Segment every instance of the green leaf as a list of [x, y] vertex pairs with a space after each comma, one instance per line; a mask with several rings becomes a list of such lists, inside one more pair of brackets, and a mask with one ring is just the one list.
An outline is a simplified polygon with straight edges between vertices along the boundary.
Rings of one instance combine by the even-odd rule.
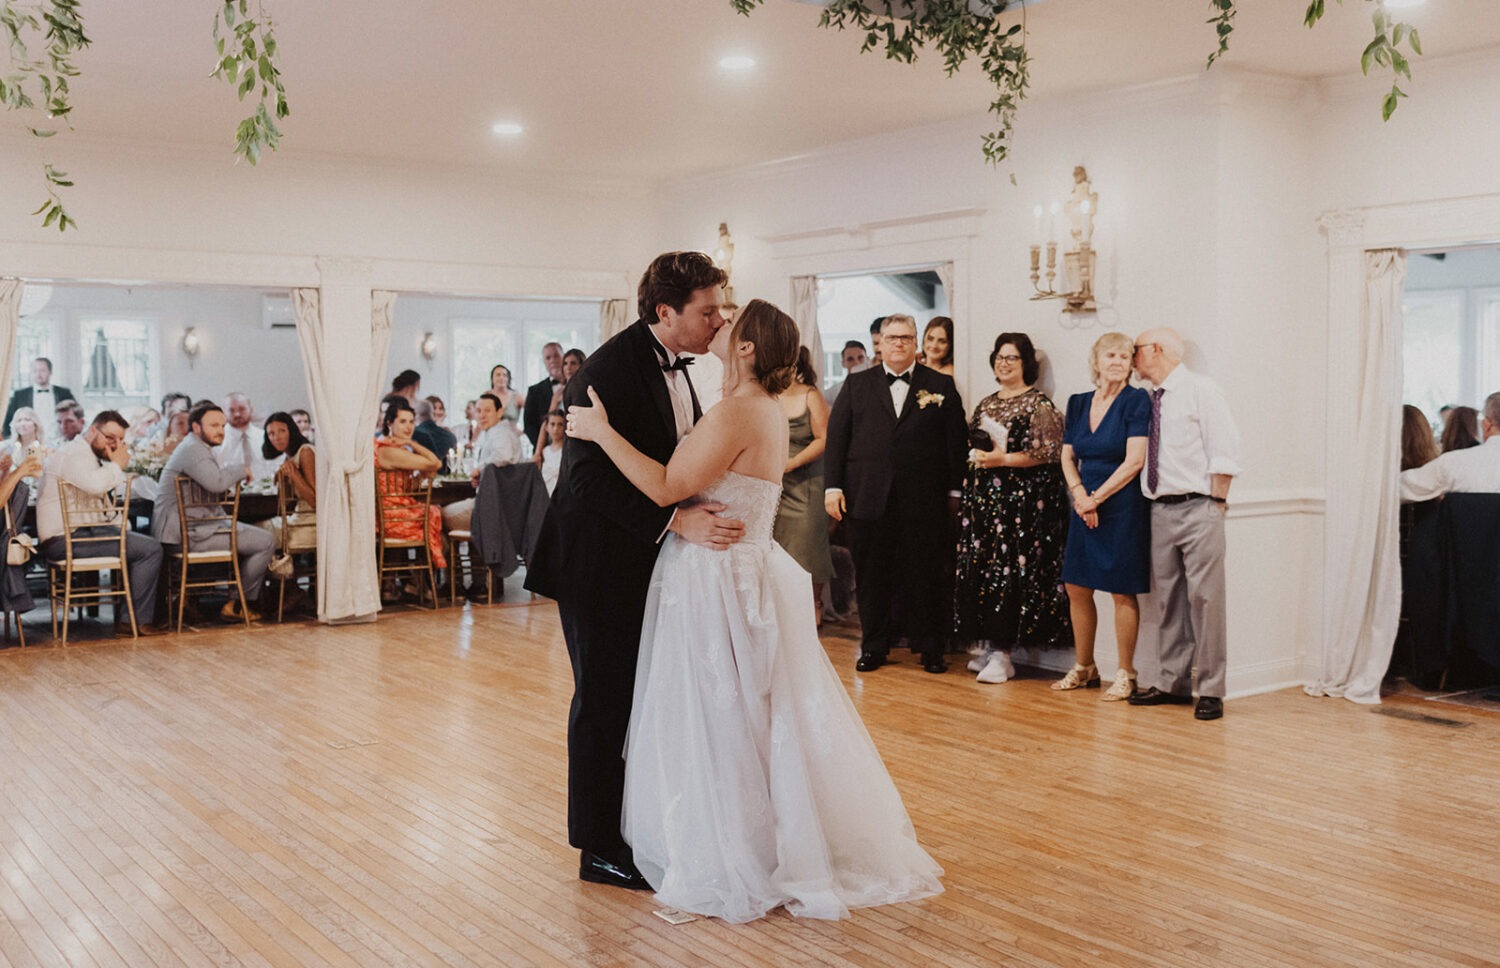
[[60, 206], [54, 203], [51, 207], [43, 222], [43, 228], [51, 226], [58, 218], [62, 214], [62, 210]]
[[1409, 41], [1411, 49], [1418, 55], [1422, 55], [1423, 53], [1419, 39], [1417, 28], [1411, 28], [1409, 32]]
[[1407, 25], [1403, 23], [1399, 23], [1394, 26], [1392, 33], [1391, 42], [1393, 46], [1398, 46], [1401, 42], [1408, 29]]

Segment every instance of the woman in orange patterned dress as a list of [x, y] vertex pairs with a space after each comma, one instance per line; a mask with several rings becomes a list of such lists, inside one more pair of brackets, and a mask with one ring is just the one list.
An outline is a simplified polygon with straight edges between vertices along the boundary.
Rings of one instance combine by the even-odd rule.
[[[387, 403], [382, 422], [382, 434], [375, 440], [375, 460], [380, 471], [409, 471], [413, 475], [435, 474], [441, 466], [441, 461], [425, 447], [413, 441], [412, 435], [415, 425], [415, 415], [410, 403], [403, 398], [395, 398]], [[441, 569], [447, 567], [442, 547], [442, 521], [440, 508], [429, 507], [428, 543], [434, 567]], [[389, 536], [402, 540], [414, 540], [420, 538], [421, 525], [412, 516], [398, 516], [397, 520], [387, 522], [386, 531]], [[377, 475], [383, 492], [380, 499], [384, 508], [414, 506], [417, 501], [407, 496], [383, 493], [398, 475]]]

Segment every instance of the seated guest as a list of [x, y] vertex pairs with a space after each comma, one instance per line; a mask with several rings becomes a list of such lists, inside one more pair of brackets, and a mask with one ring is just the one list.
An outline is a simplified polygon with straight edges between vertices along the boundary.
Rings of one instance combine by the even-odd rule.
[[556, 410], [549, 414], [544, 429], [547, 441], [541, 452], [541, 469], [548, 496], [552, 494], [558, 480], [566, 426], [566, 418], [563, 411]]
[[[211, 401], [201, 401], [188, 413], [189, 433], [173, 451], [162, 471], [161, 485], [152, 516], [152, 533], [162, 545], [178, 546], [184, 541], [179, 520], [176, 481], [179, 477], [189, 478], [202, 490], [212, 495], [222, 494], [239, 482], [253, 479], [251, 471], [242, 463], [219, 464], [212, 450], [224, 444], [226, 419], [224, 411]], [[274, 542], [269, 532], [245, 523], [238, 523], [236, 540], [245, 602], [229, 601], [222, 608], [221, 617], [227, 620], [242, 620], [247, 612], [252, 622], [260, 618], [255, 609], [274, 550]], [[231, 536], [219, 532], [221, 521], [190, 523], [193, 550], [228, 550]], [[190, 508], [190, 517], [212, 516], [212, 509]]]
[[54, 413], [60, 403], [74, 399], [72, 390], [51, 383], [52, 367], [50, 359], [43, 357], [36, 357], [30, 367], [31, 385], [17, 390], [11, 395], [6, 412], [3, 427], [0, 432], [7, 436], [11, 435], [13, 418], [18, 409], [28, 407], [39, 413]]
[[162, 419], [162, 414], [154, 408], [146, 407], [137, 407], [135, 417], [127, 433], [127, 443], [134, 444], [154, 436], [157, 428]]
[[191, 408], [192, 402], [190, 397], [184, 393], [173, 391], [167, 393], [162, 397], [160, 409], [161, 419], [152, 429], [151, 436], [157, 439], [163, 439], [167, 432], [169, 422], [174, 414], [180, 412], [185, 414]]
[[436, 398], [429, 397], [417, 400], [414, 405], [414, 412], [417, 423], [412, 435], [413, 439], [439, 458], [441, 462], [441, 472], [447, 473], [451, 470], [448, 459], [449, 452], [457, 449], [457, 437], [450, 431], [439, 423], [431, 400]]
[[70, 442], [76, 438], [83, 432], [85, 424], [85, 410], [76, 400], [68, 399], [57, 405], [55, 411], [59, 434], [62, 443]]
[[48, 452], [45, 446], [45, 434], [41, 418], [35, 410], [29, 407], [19, 407], [12, 416], [11, 429], [14, 435], [12, 439], [6, 442], [6, 448], [10, 454], [13, 463], [17, 464], [24, 460], [27, 450], [36, 450], [40, 452]]
[[311, 417], [309, 411], [302, 409], [296, 409], [288, 411], [304, 438], [310, 443], [315, 443], [315, 435]]
[[[513, 424], [501, 418], [499, 398], [487, 391], [479, 399], [477, 410], [479, 431], [474, 450], [477, 466], [472, 475], [472, 483], [477, 488], [480, 475], [484, 464], [506, 465], [523, 460], [522, 441]], [[443, 521], [448, 530], [469, 530], [474, 500], [466, 499], [449, 505], [443, 509]]]
[[404, 397], [410, 403], [414, 403], [419, 396], [420, 386], [420, 375], [416, 370], [406, 369], [393, 378], [391, 394]]
[[[43, 554], [49, 561], [62, 562], [67, 554], [59, 481], [66, 482], [90, 496], [78, 509], [97, 524], [74, 530], [74, 558], [115, 555], [119, 529], [103, 523], [112, 512], [111, 492], [124, 480], [129, 451], [123, 442], [129, 425], [117, 411], [107, 410], [98, 413], [85, 433], [61, 448], [45, 463], [35, 515]], [[152, 635], [158, 583], [163, 555], [161, 544], [154, 538], [131, 530], [126, 533], [126, 565], [138, 631]], [[116, 609], [116, 630], [130, 631], [122, 609]], [[78, 541], [79, 536], [98, 539]]]
[[1480, 433], [1478, 413], [1474, 408], [1465, 406], [1452, 406], [1447, 409], [1440, 441], [1442, 453], [1446, 453], [1478, 446], [1482, 439]]
[[165, 427], [165, 433], [162, 446], [164, 455], [169, 456], [186, 437], [190, 435], [188, 411], [180, 410], [174, 412], [162, 422]]
[[232, 392], [226, 396], [227, 411], [222, 443], [214, 449], [214, 455], [225, 467], [236, 464], [248, 469], [252, 480], [272, 477], [281, 463], [281, 456], [269, 460], [264, 457], [264, 432], [253, 424], [253, 407], [248, 397], [241, 392]]
[[1427, 464], [1439, 455], [1438, 444], [1434, 438], [1432, 426], [1420, 409], [1411, 405], [1403, 405], [1403, 412], [1401, 438], [1401, 458], [1400, 469], [1404, 471]]
[[1481, 424], [1483, 443], [1476, 447], [1446, 452], [1422, 466], [1402, 471], [1400, 478], [1400, 500], [1404, 503], [1425, 501], [1453, 492], [1500, 493], [1500, 391], [1486, 398]]
[[446, 406], [442, 398], [436, 395], [430, 395], [424, 398], [432, 405], [433, 420], [442, 426], [448, 427]]
[[[387, 404], [382, 417], [382, 432], [375, 442], [376, 466], [383, 471], [406, 471], [414, 475], [431, 475], [438, 471], [441, 461], [427, 448], [412, 439], [416, 424], [414, 411], [404, 398], [397, 397]], [[447, 568], [442, 546], [442, 521], [439, 508], [429, 508], [428, 540], [433, 564], [436, 568]], [[421, 526], [418, 520], [402, 519], [387, 524], [387, 536], [402, 540], [417, 540], [420, 536]], [[403, 495], [382, 493], [380, 500], [385, 508], [414, 505], [414, 499]], [[393, 482], [389, 475], [376, 475], [380, 485], [383, 489]]]
[[[316, 454], [289, 413], [275, 412], [267, 419], [264, 426], [263, 456], [268, 460], [279, 456], [283, 460], [276, 473], [278, 482], [289, 484], [296, 496], [295, 508], [288, 517], [288, 523], [294, 532], [292, 546], [296, 551], [316, 547]], [[280, 548], [281, 519], [273, 518], [269, 524]]]

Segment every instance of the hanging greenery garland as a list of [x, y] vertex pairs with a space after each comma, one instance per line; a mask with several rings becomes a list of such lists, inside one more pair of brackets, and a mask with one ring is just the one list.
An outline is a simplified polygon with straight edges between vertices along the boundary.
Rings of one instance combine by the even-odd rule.
[[[0, 102], [6, 109], [43, 115], [45, 122], [27, 128], [37, 139], [56, 136], [56, 120], [71, 126], [70, 78], [79, 77], [72, 56], [92, 42], [86, 37], [78, 0], [0, 0], [0, 30], [8, 43], [9, 71], [0, 77]], [[213, 35], [218, 58], [212, 75], [235, 85], [241, 102], [259, 84], [260, 101], [255, 111], [236, 126], [235, 154], [254, 165], [265, 150], [276, 150], [281, 133], [274, 122], [289, 115], [271, 19], [258, 2], [254, 16], [250, 16], [249, 0], [227, 0], [214, 16]], [[34, 214], [42, 216], [42, 227], [77, 228], [77, 223], [66, 211], [59, 190], [73, 185], [66, 174], [47, 162], [42, 169], [47, 198]], [[32, 53], [40, 43], [40, 54]]]
[[[983, 136], [982, 153], [990, 164], [1006, 159], [1016, 111], [1029, 85], [1029, 68], [1024, 21], [1005, 28], [998, 19], [1014, 0], [826, 0], [818, 26], [840, 30], [851, 28], [865, 32], [862, 53], [882, 46], [888, 58], [911, 64], [920, 48], [933, 48], [941, 57], [950, 76], [970, 57], [976, 57], [998, 92], [989, 109], [1000, 120], [999, 128]], [[1361, 56], [1361, 69], [1368, 75], [1371, 63], [1390, 68], [1398, 80], [1382, 101], [1383, 118], [1388, 120], [1405, 94], [1399, 87], [1399, 77], [1412, 78], [1408, 59], [1399, 49], [1404, 42], [1412, 54], [1422, 54], [1418, 32], [1410, 24], [1392, 21], [1383, 0], [1363, 0], [1372, 4], [1375, 36]], [[1209, 68], [1229, 50], [1237, 0], [1208, 0], [1219, 46], [1208, 57]], [[1303, 23], [1312, 28], [1325, 14], [1325, 0], [1310, 0]], [[729, 0], [742, 16], [761, 6], [764, 0]]]

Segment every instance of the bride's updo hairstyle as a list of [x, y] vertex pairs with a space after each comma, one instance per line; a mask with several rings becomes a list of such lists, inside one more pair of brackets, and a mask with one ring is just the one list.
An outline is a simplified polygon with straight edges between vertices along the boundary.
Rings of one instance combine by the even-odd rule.
[[731, 346], [741, 342], [752, 342], [755, 347], [754, 378], [767, 392], [774, 396], [783, 392], [795, 380], [797, 359], [800, 346], [800, 335], [793, 319], [775, 306], [763, 300], [754, 299], [743, 309], [731, 332]]

